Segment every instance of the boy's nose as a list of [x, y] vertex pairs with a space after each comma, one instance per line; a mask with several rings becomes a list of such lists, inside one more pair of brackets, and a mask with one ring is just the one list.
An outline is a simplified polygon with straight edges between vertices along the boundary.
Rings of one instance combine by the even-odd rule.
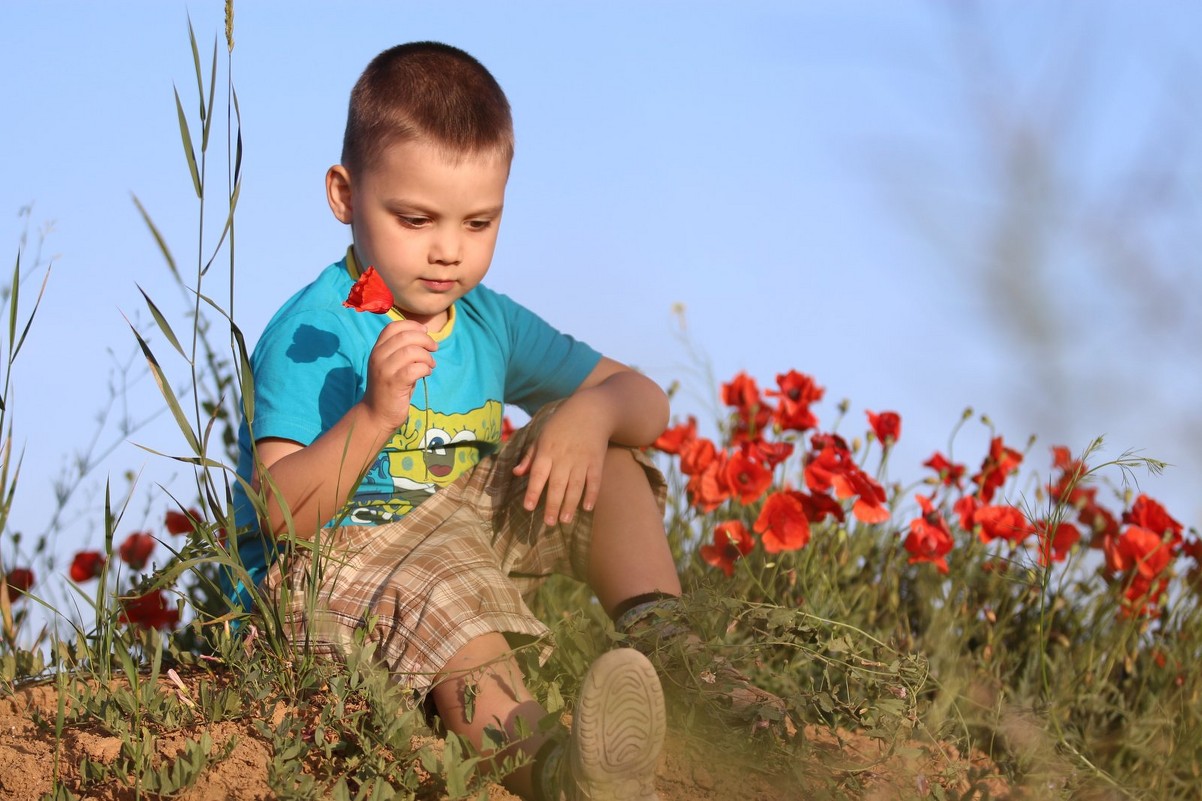
[[432, 240], [428, 259], [431, 263], [446, 264], [458, 264], [462, 257], [461, 249], [462, 243], [458, 232], [450, 230], [441, 230], [434, 233]]

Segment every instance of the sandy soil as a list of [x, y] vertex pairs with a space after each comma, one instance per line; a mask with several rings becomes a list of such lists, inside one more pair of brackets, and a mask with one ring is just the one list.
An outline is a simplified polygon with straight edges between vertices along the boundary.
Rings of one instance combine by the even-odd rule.
[[[671, 733], [661, 760], [658, 785], [661, 801], [782, 801], [800, 799], [1006, 798], [1009, 790], [983, 755], [965, 756], [948, 745], [910, 743], [885, 755], [876, 741], [856, 734], [809, 729], [800, 734], [805, 738], [805, 757], [790, 765], [756, 757], [755, 748], [683, 739]], [[58, 702], [53, 685], [27, 687], [0, 698], [0, 798], [15, 801], [37, 801], [52, 789], [56, 751], [53, 723]], [[271, 744], [260, 739], [250, 721], [211, 724], [207, 731], [218, 753], [232, 737], [235, 743], [227, 756], [210, 766], [192, 787], [173, 797], [187, 801], [260, 801], [275, 798], [268, 783]], [[57, 765], [66, 785], [72, 788], [82, 759], [110, 766], [120, 754], [117, 738], [78, 727], [66, 730], [58, 747]], [[197, 730], [158, 737], [155, 746], [160, 757], [173, 757], [181, 753], [186, 741], [201, 736]], [[100, 790], [93, 789], [80, 797], [112, 801], [134, 799], [134, 791], [114, 785]], [[512, 801], [517, 798], [499, 787], [489, 788], [490, 801]], [[437, 789], [432, 787], [430, 798], [438, 797]]]

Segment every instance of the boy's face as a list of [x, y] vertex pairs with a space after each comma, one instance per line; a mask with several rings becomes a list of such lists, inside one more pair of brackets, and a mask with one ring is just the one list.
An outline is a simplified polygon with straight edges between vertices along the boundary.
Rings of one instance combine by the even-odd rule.
[[352, 225], [355, 253], [362, 270], [373, 265], [393, 293], [397, 308], [408, 318], [423, 323], [433, 332], [445, 324], [450, 306], [480, 282], [491, 265], [502, 211], [510, 163], [501, 156], [471, 155], [454, 164], [435, 148], [419, 142], [403, 142], [387, 147], [372, 164], [352, 177], [341, 164], [331, 168], [327, 175], [327, 193], [333, 214], [342, 222]]

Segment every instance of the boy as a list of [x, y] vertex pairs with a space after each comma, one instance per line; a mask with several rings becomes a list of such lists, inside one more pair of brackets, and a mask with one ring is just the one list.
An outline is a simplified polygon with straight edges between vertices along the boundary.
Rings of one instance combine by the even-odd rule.
[[[337, 658], [364, 633], [394, 677], [431, 698], [444, 725], [487, 750], [487, 729], [500, 729], [509, 745], [498, 754], [524, 753], [526, 765], [505, 779], [524, 798], [649, 801], [665, 727], [663, 693], [655, 668], [640, 651], [658, 657], [689, 642], [672, 606], [682, 591], [663, 529], [665, 481], [639, 448], [652, 443], [668, 423], [668, 398], [654, 382], [553, 328], [528, 310], [481, 285], [492, 259], [514, 147], [509, 102], [489, 72], [471, 56], [447, 45], [425, 42], [396, 46], [373, 59], [352, 90], [341, 162], [326, 173], [327, 199], [336, 218], [351, 227], [353, 246], [276, 312], [255, 349], [253, 418], [242, 425], [236, 502], [240, 558], [295, 640]], [[548, 632], [523, 601], [553, 571], [585, 579], [618, 628], [639, 650], [621, 647], [600, 657], [584, 677], [570, 735], [537, 727], [546, 714], [522, 682], [507, 636], [537, 638]], [[725, 664], [711, 665], [706, 679], [732, 712], [755, 727], [784, 719], [783, 704]], [[349, 293], [374, 275], [383, 281], [379, 316], [347, 308]], [[517, 404], [534, 417], [502, 447], [503, 404]], [[249, 609], [248, 593], [241, 587], [234, 600]]]
[[[584, 578], [613, 617], [680, 595], [680, 585], [663, 532], [663, 478], [636, 448], [650, 444], [667, 425], [668, 399], [654, 382], [548, 326], [531, 312], [480, 285], [493, 256], [513, 149], [509, 103], [488, 70], [464, 52], [435, 42], [395, 46], [373, 59], [352, 91], [341, 162], [326, 173], [327, 199], [336, 218], [351, 227], [353, 243], [345, 256], [287, 302], [270, 322], [254, 352], [254, 413], [241, 429], [239, 473], [259, 498], [238, 491], [238, 529], [270, 533], [240, 538], [240, 558], [268, 598], [277, 603], [291, 637], [337, 657], [363, 629], [390, 671], [417, 691], [428, 691], [444, 725], [486, 750], [486, 728], [499, 728], [530, 764], [505, 779], [514, 793], [534, 799], [655, 799], [654, 772], [665, 728], [662, 689], [647, 658], [630, 648], [608, 652], [591, 667], [582, 687], [570, 737], [537, 729], [545, 713], [524, 686], [506, 636], [540, 637], [547, 632], [521, 599], [554, 570]], [[366, 314], [344, 307], [348, 291], [372, 267], [395, 301], [385, 315]], [[503, 403], [515, 403], [535, 416], [500, 449]], [[292, 542], [276, 556], [273, 540], [287, 535]], [[518, 741], [519, 717], [534, 734]]]

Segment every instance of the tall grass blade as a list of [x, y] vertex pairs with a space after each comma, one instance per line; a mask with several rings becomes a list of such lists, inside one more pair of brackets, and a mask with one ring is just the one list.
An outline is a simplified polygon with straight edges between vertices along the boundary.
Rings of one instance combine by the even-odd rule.
[[[213, 53], [211, 63], [210, 80], [207, 107], [207, 111], [202, 111], [202, 116], [204, 120], [202, 140], [202, 152], [207, 152], [207, 148], [212, 120], [212, 113], [214, 102], [216, 81], [217, 61], [217, 37], [214, 38]], [[203, 92], [201, 96], [203, 99]]]
[[9, 353], [8, 360], [11, 363], [14, 354], [13, 350], [15, 339], [16, 323], [18, 311], [18, 301], [20, 277], [20, 250], [18, 253], [11, 282], [10, 305], [9, 311], [8, 330]]
[[243, 151], [243, 145], [240, 128], [241, 118], [236, 89], [231, 86], [231, 95], [233, 103], [235, 117], [237, 124], [237, 130], [235, 146], [234, 171], [234, 184], [239, 183]]
[[146, 359], [156, 383], [180, 429], [194, 453], [201, 453], [200, 445], [173, 391], [170, 386], [162, 369], [145, 340], [131, 324], [131, 328]]
[[187, 119], [178, 93], [178, 89], [174, 89], [176, 105], [181, 137], [195, 192], [198, 198], [203, 198], [202, 186]]
[[9, 594], [7, 580], [3, 575], [0, 575], [0, 624], [3, 628], [3, 640], [7, 643], [11, 643], [15, 642], [16, 634], [14, 627], [10, 595]]
[[167, 263], [167, 265], [176, 281], [182, 281], [176, 262], [165, 240], [136, 195], [130, 194], [144, 222], [149, 229]]
[[[50, 268], [48, 268], [44, 276], [32, 310], [29, 315], [9, 359], [15, 359], [21, 348], [28, 334], [34, 318], [36, 315], [50, 276]], [[14, 287], [14, 299], [16, 294]]]
[[198, 45], [189, 14], [188, 21], [188, 26], [189, 42], [193, 59], [194, 68], [194, 72], [197, 82], [198, 97], [199, 103], [199, 115], [203, 123], [206, 118], [206, 110], [203, 102], [204, 91]]
[[[6, 488], [3, 499], [0, 503], [0, 529], [7, 521], [10, 508], [11, 509], [19, 479], [20, 470], [23, 454], [18, 457], [15, 466], [11, 461], [11, 449], [12, 443], [11, 436], [5, 438], [3, 446], [0, 450], [0, 457], [3, 461], [0, 465], [0, 487]], [[12, 472], [10, 477], [10, 468]]]
[[248, 349], [245, 342], [244, 336], [237, 324], [229, 317], [228, 313], [206, 295], [201, 294], [200, 298], [225, 319], [229, 324], [236, 348], [236, 354], [239, 365], [238, 377], [243, 395], [243, 409], [248, 423], [253, 422], [254, 412], [253, 392], [247, 388], [253, 387], [253, 378]]
[[240, 195], [240, 183], [236, 183], [230, 196], [229, 205], [229, 210], [222, 228], [218, 241], [214, 247], [212, 254], [205, 264], [201, 272], [202, 276], [207, 274], [210, 268], [220, 253], [221, 249], [225, 242], [233, 227], [235, 209]]
[[177, 339], [168, 321], [144, 290], [139, 285], [138, 288], [144, 299], [155, 321], [170, 343], [176, 350], [183, 357], [187, 360], [187, 355]]
[[237, 346], [242, 397], [242, 407], [248, 425], [254, 423], [254, 404], [253, 377], [249, 353], [241, 330], [235, 326], [232, 329]]

